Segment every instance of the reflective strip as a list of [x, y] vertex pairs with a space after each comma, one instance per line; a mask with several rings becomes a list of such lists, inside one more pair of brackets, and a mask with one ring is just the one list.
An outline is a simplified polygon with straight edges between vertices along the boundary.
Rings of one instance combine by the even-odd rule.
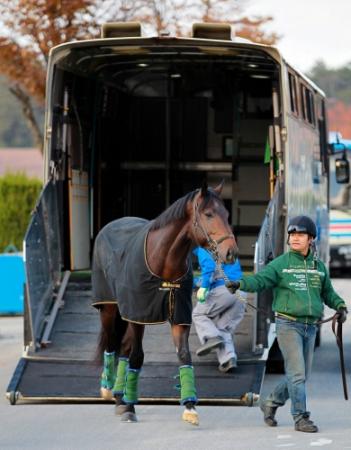
[[318, 269], [309, 269], [305, 270], [304, 268], [299, 269], [299, 268], [289, 268], [287, 269], [283, 269], [282, 272], [285, 273], [306, 273], [306, 272], [310, 274], [318, 274], [321, 276], [325, 276], [325, 273], [317, 270]]

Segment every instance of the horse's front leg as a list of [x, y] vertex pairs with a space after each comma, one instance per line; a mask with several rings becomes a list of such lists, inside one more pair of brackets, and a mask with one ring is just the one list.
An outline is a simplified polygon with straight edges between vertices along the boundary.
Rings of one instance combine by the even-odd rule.
[[195, 404], [197, 403], [197, 395], [196, 391], [194, 370], [192, 363], [188, 340], [189, 340], [190, 326], [182, 325], [172, 325], [172, 334], [177, 353], [178, 358], [181, 364], [179, 370], [181, 393], [181, 397], [180, 401], [182, 405], [186, 405], [182, 417], [183, 420], [194, 425], [198, 425], [199, 421], [198, 414], [195, 408]]
[[100, 310], [100, 316], [102, 329], [100, 339], [100, 346], [103, 351], [103, 371], [100, 380], [100, 392], [102, 397], [106, 400], [110, 400], [113, 398], [112, 389], [115, 377], [115, 350], [114, 352], [115, 344], [115, 320], [117, 312], [117, 305], [103, 305]]
[[128, 324], [125, 334], [122, 340], [117, 365], [115, 381], [113, 388], [113, 395], [115, 399], [116, 408], [115, 410], [117, 415], [123, 414], [124, 410], [122, 399], [124, 392], [126, 384], [126, 378], [129, 365], [129, 358], [131, 351], [132, 347], [133, 331], [130, 324]]
[[138, 391], [139, 375], [144, 359], [144, 355], [142, 343], [144, 332], [144, 325], [129, 323], [128, 328], [128, 333], [130, 332], [129, 344], [131, 345], [131, 349], [129, 357], [129, 365], [126, 371], [125, 384], [121, 403], [118, 407], [118, 410], [121, 415], [121, 422], [137, 422], [137, 417], [135, 413], [135, 405], [138, 401]]

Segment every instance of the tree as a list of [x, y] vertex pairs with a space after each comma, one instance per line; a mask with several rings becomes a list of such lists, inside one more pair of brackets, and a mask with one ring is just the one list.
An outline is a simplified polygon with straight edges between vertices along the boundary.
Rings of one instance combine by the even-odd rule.
[[333, 99], [329, 99], [327, 105], [327, 110], [328, 124], [330, 131], [335, 131], [341, 133], [342, 137], [346, 139], [351, 139], [351, 104], [348, 105], [343, 102], [339, 100]]
[[20, 102], [24, 116], [33, 134], [35, 144], [38, 148], [42, 147], [42, 137], [41, 128], [37, 121], [34, 112], [33, 100], [43, 104], [45, 95], [45, 83], [46, 67], [50, 48], [65, 41], [87, 36], [93, 13], [93, 2], [89, 0], [0, 0], [0, 15], [4, 24], [0, 38], [0, 72], [6, 76], [10, 82], [10, 91]]
[[328, 123], [330, 131], [337, 131], [341, 133], [343, 137], [347, 139], [351, 137], [351, 62], [338, 68], [330, 68], [322, 61], [318, 61], [313, 67], [309, 74], [310, 78], [315, 81], [317, 85], [323, 89], [327, 96], [327, 107]]
[[258, 43], [270, 45], [276, 44], [280, 37], [275, 33], [267, 33], [260, 28], [274, 19], [271, 16], [250, 18], [243, 15], [244, 9], [245, 1], [226, 0], [201, 0], [202, 8], [201, 7], [202, 15], [199, 21], [206, 22], [225, 22], [234, 25], [235, 34], [236, 36], [248, 39]]
[[243, 15], [246, 0], [147, 0], [139, 2], [139, 6], [134, 9], [133, 18], [145, 24], [147, 31], [151, 34], [160, 34], [164, 32], [174, 35], [189, 35], [191, 24], [195, 22], [230, 23], [234, 26], [236, 36], [246, 38], [256, 42], [270, 45], [276, 43], [279, 37], [276, 33], [267, 33], [260, 28], [274, 19], [271, 17], [262, 17], [250, 18]]
[[23, 119], [23, 115], [19, 103], [14, 101], [13, 97], [8, 88], [8, 83], [0, 75], [0, 147], [33, 147], [32, 139], [32, 135], [29, 129]]
[[147, 34], [159, 34], [167, 31], [174, 35], [189, 34], [191, 22], [229, 22], [236, 26], [236, 35], [248, 38], [258, 42], [271, 44], [276, 42], [277, 37], [274, 33], [267, 36], [260, 27], [272, 19], [270, 17], [251, 19], [243, 16], [243, 6], [246, 0], [42, 0], [0, 0], [0, 73], [6, 76], [10, 83], [10, 91], [20, 102], [24, 116], [33, 134], [34, 144], [41, 149], [43, 138], [40, 125], [34, 112], [34, 101], [44, 105], [45, 89], [45, 78], [49, 52], [52, 47], [64, 42], [98, 36], [101, 23], [112, 21], [123, 21], [135, 20], [146, 24]]
[[31, 213], [42, 187], [41, 180], [34, 178], [28, 178], [24, 173], [10, 173], [10, 172], [0, 177], [0, 252], [3, 252], [6, 246], [13, 245], [19, 249], [22, 247], [23, 237], [29, 221]]

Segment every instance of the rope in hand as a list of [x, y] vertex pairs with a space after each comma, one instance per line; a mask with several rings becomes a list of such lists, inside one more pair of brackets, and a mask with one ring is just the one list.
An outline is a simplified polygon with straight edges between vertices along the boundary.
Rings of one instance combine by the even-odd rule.
[[[216, 267], [216, 268], [221, 275], [225, 282], [225, 285], [229, 291], [229, 292], [234, 293], [230, 288], [230, 287], [232, 283], [231, 281], [225, 273], [220, 262], [219, 257], [215, 257]], [[260, 312], [270, 319], [271, 315], [267, 313], [267, 311], [252, 304], [247, 301], [247, 299], [242, 296], [239, 290], [236, 290], [235, 293], [238, 299], [253, 309]]]

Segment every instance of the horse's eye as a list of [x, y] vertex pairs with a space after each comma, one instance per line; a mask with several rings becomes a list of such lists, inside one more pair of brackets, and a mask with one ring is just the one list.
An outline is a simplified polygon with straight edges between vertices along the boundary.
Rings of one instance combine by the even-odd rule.
[[204, 215], [208, 218], [213, 218], [214, 216], [212, 212], [205, 212]]

